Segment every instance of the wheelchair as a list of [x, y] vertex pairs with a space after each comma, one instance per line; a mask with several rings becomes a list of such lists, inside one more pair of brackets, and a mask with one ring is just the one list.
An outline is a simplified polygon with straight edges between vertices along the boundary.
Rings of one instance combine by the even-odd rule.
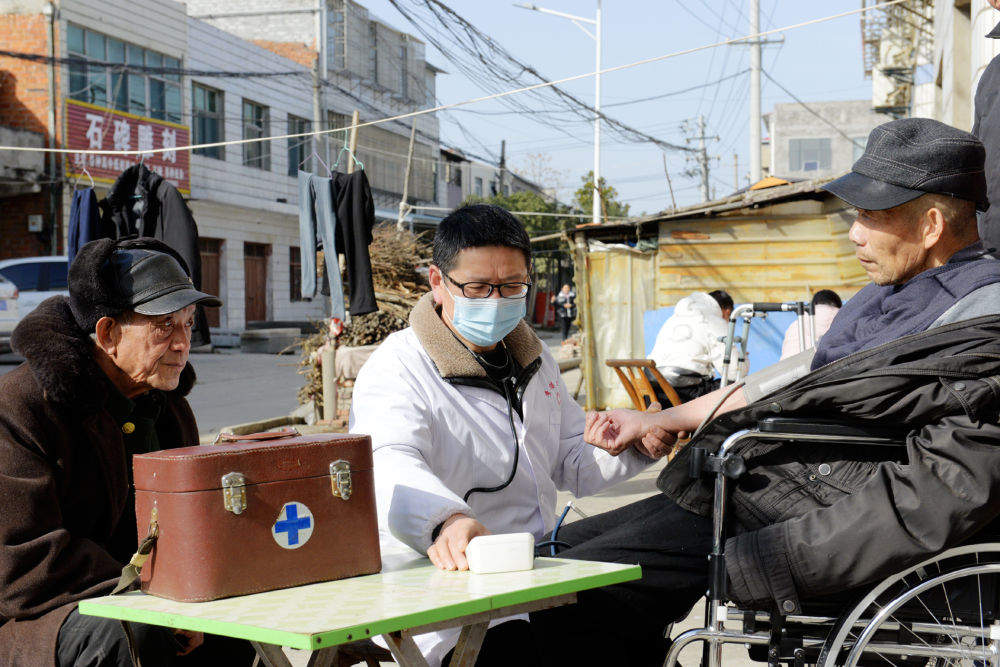
[[[874, 586], [844, 612], [844, 604], [803, 601], [801, 614], [786, 614], [781, 610], [740, 609], [727, 604], [724, 543], [729, 485], [746, 471], [745, 461], [732, 450], [740, 443], [774, 441], [799, 444], [834, 443], [870, 447], [903, 447], [902, 434], [883, 428], [852, 425], [830, 420], [805, 421], [771, 416], [752, 429], [739, 431], [729, 436], [717, 451], [692, 450], [691, 475], [714, 477], [713, 536], [704, 627], [687, 631], [674, 637], [663, 667], [676, 667], [683, 648], [702, 641], [702, 667], [720, 667], [724, 644], [746, 644], [751, 659], [772, 666], [854, 667], [859, 665], [968, 666], [1000, 665], [1000, 543], [971, 544], [953, 548], [890, 577]], [[727, 621], [743, 624], [740, 630], [725, 627]]]

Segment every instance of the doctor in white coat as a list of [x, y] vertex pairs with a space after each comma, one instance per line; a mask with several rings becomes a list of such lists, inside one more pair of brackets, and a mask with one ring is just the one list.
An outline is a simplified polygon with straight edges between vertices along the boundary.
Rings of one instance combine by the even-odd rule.
[[[567, 490], [580, 498], [635, 475], [653, 461], [633, 448], [615, 458], [583, 441], [585, 414], [563, 386], [558, 365], [524, 319], [530, 283], [531, 249], [527, 233], [517, 218], [497, 206], [475, 205], [457, 209], [442, 221], [436, 232], [429, 276], [432, 291], [421, 299], [410, 316], [410, 327], [388, 337], [361, 370], [354, 388], [350, 431], [372, 435], [379, 524], [384, 549], [403, 546], [426, 555], [442, 570], [468, 569], [464, 548], [474, 536], [491, 533], [532, 532], [537, 542], [548, 538], [556, 523], [556, 490]], [[490, 629], [477, 665], [504, 664], [530, 653], [528, 624], [524, 619], [504, 621]], [[432, 666], [444, 659], [456, 642], [458, 630], [421, 635], [416, 642]]]

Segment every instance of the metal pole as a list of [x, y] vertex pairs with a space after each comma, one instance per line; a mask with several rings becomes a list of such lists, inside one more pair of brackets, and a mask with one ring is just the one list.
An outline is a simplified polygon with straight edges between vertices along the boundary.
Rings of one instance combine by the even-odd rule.
[[595, 225], [601, 222], [600, 160], [600, 116], [601, 82], [600, 72], [602, 65], [602, 13], [601, 0], [597, 0], [595, 31], [596, 59], [595, 92], [594, 145], [594, 176], [593, 180], [594, 192], [592, 211], [592, 221]]
[[399, 204], [399, 209], [397, 223], [397, 230], [402, 231], [404, 228], [404, 220], [409, 208], [407, 203], [408, 197], [408, 189], [412, 165], [415, 139], [416, 125], [416, 118], [411, 119], [411, 131], [406, 165], [404, 179], [402, 197]]
[[750, 170], [751, 184], [756, 183], [762, 179], [761, 140], [761, 40], [758, 36], [759, 31], [759, 0], [750, 0], [750, 30], [751, 34], [750, 53], [751, 57], [750, 74]]

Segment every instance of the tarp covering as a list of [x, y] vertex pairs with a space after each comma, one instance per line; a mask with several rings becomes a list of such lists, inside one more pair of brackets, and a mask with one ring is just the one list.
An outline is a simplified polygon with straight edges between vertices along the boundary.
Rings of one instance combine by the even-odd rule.
[[594, 351], [596, 355], [595, 396], [588, 404], [604, 407], [632, 407], [631, 401], [613, 370], [605, 365], [605, 360], [619, 358], [645, 358], [643, 319], [645, 311], [655, 308], [655, 286], [656, 274], [655, 253], [634, 251], [617, 246], [601, 251], [588, 253], [589, 273], [590, 315], [594, 333]]

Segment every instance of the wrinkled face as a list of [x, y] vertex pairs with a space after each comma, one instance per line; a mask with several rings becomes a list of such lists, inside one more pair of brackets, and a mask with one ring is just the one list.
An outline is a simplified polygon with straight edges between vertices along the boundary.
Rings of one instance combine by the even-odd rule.
[[896, 285], [904, 283], [926, 269], [929, 253], [925, 245], [921, 224], [897, 208], [880, 211], [857, 210], [857, 216], [849, 231], [849, 239], [856, 245], [856, 255], [871, 281], [879, 285]]
[[153, 316], [134, 314], [131, 322], [114, 325], [111, 335], [114, 346], [107, 352], [117, 367], [128, 376], [137, 387], [170, 391], [178, 386], [180, 375], [188, 360], [195, 309], [194, 305], [167, 315]]
[[[455, 302], [453, 296], [462, 296], [462, 290], [454, 283], [481, 282], [496, 284], [529, 281], [529, 271], [523, 252], [513, 248], [498, 246], [488, 246], [463, 249], [458, 253], [454, 267], [447, 274], [454, 282], [445, 277], [440, 268], [432, 265], [429, 270], [429, 278], [435, 301], [442, 306], [442, 317], [449, 326], [453, 320]], [[490, 298], [501, 298], [498, 290], [494, 289]]]

